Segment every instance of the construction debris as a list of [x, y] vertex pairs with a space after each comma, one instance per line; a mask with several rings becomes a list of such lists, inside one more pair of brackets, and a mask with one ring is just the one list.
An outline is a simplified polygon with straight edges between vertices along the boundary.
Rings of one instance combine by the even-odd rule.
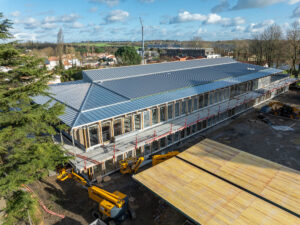
[[283, 103], [276, 101], [274, 101], [265, 106], [261, 108], [261, 112], [266, 113], [272, 114], [272, 115], [285, 117], [293, 119], [297, 119], [300, 118], [300, 109]]

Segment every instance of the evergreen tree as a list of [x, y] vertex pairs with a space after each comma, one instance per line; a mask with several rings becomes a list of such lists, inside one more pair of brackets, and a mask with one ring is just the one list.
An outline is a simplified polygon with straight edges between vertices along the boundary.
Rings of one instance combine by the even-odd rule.
[[118, 48], [118, 49], [115, 54], [116, 58], [117, 58], [118, 62], [119, 63], [123, 65], [133, 65], [140, 64], [142, 59], [141, 58], [141, 57], [137, 52], [134, 47], [125, 46]]
[[[7, 201], [6, 215], [6, 224], [16, 224], [16, 221], [28, 221], [28, 212], [33, 218], [36, 201], [26, 192], [22, 188], [22, 184], [28, 184], [44, 177], [48, 174], [48, 170], [54, 170], [57, 165], [66, 162], [68, 159], [59, 145], [53, 142], [52, 137], [55, 133], [54, 127], [59, 125], [60, 122], [58, 116], [63, 113], [64, 107], [60, 104], [51, 104], [48, 102], [43, 105], [33, 104], [32, 97], [40, 95], [47, 95], [47, 82], [52, 78], [43, 65], [43, 60], [30, 56], [24, 54], [14, 47], [14, 43], [0, 44], [0, 66], [5, 66], [10, 68], [11, 70], [7, 72], [0, 72], [0, 196], [4, 197]], [[0, 14], [0, 37], [2, 40], [10, 37], [9, 29], [11, 28], [11, 23]]]

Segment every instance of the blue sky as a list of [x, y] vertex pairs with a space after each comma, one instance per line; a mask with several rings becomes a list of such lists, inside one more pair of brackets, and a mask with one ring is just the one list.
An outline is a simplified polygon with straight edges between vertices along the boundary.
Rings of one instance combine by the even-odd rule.
[[221, 40], [249, 38], [255, 33], [260, 32], [266, 27], [274, 23], [280, 24], [285, 31], [293, 21], [300, 20], [300, 0], [53, 0], [49, 1], [43, 0], [0, 0], [1, 10], [5, 16], [14, 22], [14, 28], [12, 32], [17, 40], [25, 41], [26, 40], [55, 42], [58, 29], [63, 28], [65, 42], [107, 40], [126, 40], [135, 41], [141, 39], [139, 17], [142, 17], [145, 28], [145, 40], [159, 39], [188, 40], [195, 36], [199, 36], [206, 40]]

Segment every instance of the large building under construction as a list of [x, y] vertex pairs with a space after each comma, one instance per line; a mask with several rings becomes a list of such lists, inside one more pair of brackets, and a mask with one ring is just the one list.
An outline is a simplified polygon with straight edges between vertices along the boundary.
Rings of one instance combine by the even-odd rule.
[[52, 103], [59, 102], [65, 105], [65, 114], [60, 117], [61, 121], [69, 127], [68, 131], [62, 132], [61, 138], [64, 146], [68, 153], [75, 156], [71, 163], [80, 171], [87, 170], [95, 175], [106, 175], [118, 169], [119, 161], [132, 156], [149, 156], [224, 121], [288, 90], [289, 85], [297, 80], [282, 74], [281, 70], [242, 63], [229, 58], [218, 58], [133, 66], [83, 71], [83, 80], [50, 85], [50, 96], [39, 96], [34, 99], [36, 103], [43, 104], [52, 99]]

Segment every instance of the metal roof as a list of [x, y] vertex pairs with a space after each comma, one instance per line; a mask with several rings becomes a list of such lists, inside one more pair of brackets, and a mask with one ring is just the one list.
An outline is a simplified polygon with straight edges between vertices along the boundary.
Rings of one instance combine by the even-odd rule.
[[281, 72], [281, 70], [270, 68], [272, 69], [265, 69], [265, 70], [243, 76], [227, 78], [222, 80], [202, 85], [181, 89], [175, 91], [167, 92], [160, 94], [145, 97], [113, 105], [96, 109], [89, 111], [80, 113], [76, 121], [73, 125], [73, 127], [77, 127], [86, 124], [106, 119], [148, 108], [154, 106], [177, 100], [181, 99], [207, 92], [217, 89], [226, 87], [234, 84], [243, 82], [255, 79], [276, 73]]
[[[75, 110], [72, 108], [66, 105], [65, 106], [65, 112], [64, 114], [59, 116], [59, 119], [66, 124], [70, 126], [74, 123], [79, 113], [79, 111]], [[57, 101], [50, 97], [46, 96], [43, 96], [39, 95], [41, 96], [36, 96], [32, 97], [33, 101], [38, 104], [42, 104], [41, 105], [48, 103], [46, 102], [52, 101], [49, 103], [49, 107], [52, 107]]]
[[[108, 72], [103, 73], [104, 70], [92, 70], [100, 73], [101, 80], [112, 74], [112, 79], [101, 82], [94, 82], [83, 80], [79, 81], [62, 83], [49, 86], [50, 97], [40, 96], [32, 98], [36, 103], [43, 104], [48, 101], [51, 97], [55, 99], [52, 104], [57, 101], [66, 105], [66, 111], [64, 115], [60, 116], [61, 120], [71, 127], [76, 127], [140, 110], [184, 98], [232, 85], [232, 84], [254, 79], [268, 75], [281, 72], [281, 70], [273, 69], [266, 69], [262, 67], [248, 64], [240, 63], [228, 58], [222, 58], [218, 59], [196, 60], [182, 62], [164, 63], [155, 65], [123, 67], [108, 69], [104, 69]], [[140, 72], [149, 72], [152, 71], [158, 71], [160, 72], [145, 75], [136, 76]], [[181, 68], [172, 72], [171, 69]], [[171, 72], [161, 72], [169, 69]]]
[[51, 85], [49, 85], [49, 91], [54, 98], [58, 101], [67, 105], [72, 108], [76, 110], [79, 110], [91, 85], [92, 84], [87, 82], [81, 81], [76, 81], [74, 82], [67, 82]]
[[237, 62], [230, 58], [216, 58], [214, 59], [204, 59], [196, 60], [182, 61], [174, 62], [160, 63], [144, 65], [130, 66], [102, 69], [93, 70], [89, 70], [83, 71], [83, 80], [88, 81], [96, 82], [110, 80], [139, 76], [143, 76], [147, 74], [159, 73], [180, 70], [184, 70], [194, 68], [204, 67], [232, 63]]
[[235, 77], [243, 75], [257, 72], [260, 70], [265, 69], [264, 67], [242, 63], [236, 63], [233, 63], [222, 65], [203, 67], [176, 71], [164, 73], [154, 74], [149, 75], [115, 80], [107, 81], [102, 82], [101, 85], [109, 89], [119, 93], [131, 99], [177, 89], [187, 87], [195, 86], [230, 77]]
[[116, 93], [98, 85], [93, 83], [91, 86], [89, 91], [86, 97], [86, 99], [82, 107], [82, 109], [83, 111], [88, 110], [99, 107], [113, 104], [129, 100], [129, 98], [124, 97]]

